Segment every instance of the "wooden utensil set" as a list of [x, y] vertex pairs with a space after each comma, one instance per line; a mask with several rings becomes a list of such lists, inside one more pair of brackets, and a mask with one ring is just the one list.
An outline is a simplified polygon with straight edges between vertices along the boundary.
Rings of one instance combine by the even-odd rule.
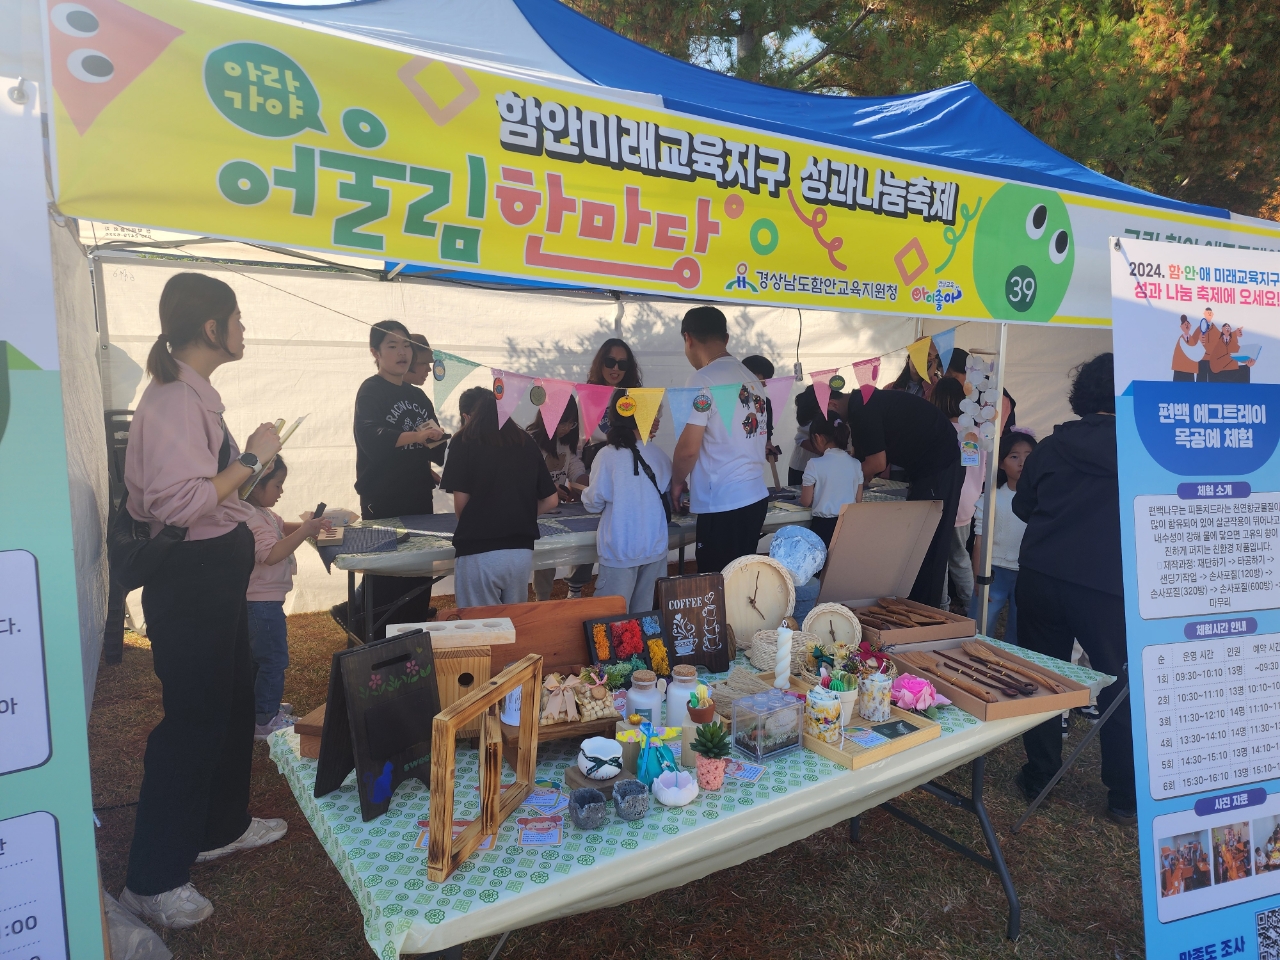
[[979, 642], [967, 641], [961, 644], [962, 657], [955, 655], [957, 651], [901, 652], [895, 655], [911, 668], [944, 681], [988, 703], [998, 702], [995, 692], [1009, 698], [1036, 696], [1042, 690], [1047, 693], [1065, 693], [1068, 689], [1060, 683], [1037, 671], [1007, 661], [991, 648]]
[[946, 618], [922, 613], [890, 598], [880, 598], [876, 604], [864, 607], [854, 608], [854, 612], [863, 624], [879, 630], [887, 630], [928, 626], [940, 626], [949, 622]]

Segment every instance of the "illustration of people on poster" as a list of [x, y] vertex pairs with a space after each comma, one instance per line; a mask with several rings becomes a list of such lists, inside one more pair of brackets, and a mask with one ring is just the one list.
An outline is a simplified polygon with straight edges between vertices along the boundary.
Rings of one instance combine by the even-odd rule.
[[1147, 954], [1153, 960], [1241, 957], [1256, 960], [1280, 958], [1280, 473], [1275, 455], [1280, 433], [1280, 252], [1119, 239], [1112, 242], [1113, 339], [1129, 674], [1138, 793], [1139, 833]]

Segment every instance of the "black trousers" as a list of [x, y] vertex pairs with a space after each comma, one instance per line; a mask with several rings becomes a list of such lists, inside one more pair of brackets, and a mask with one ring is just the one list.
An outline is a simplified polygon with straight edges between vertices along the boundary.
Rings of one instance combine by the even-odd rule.
[[952, 535], [964, 478], [964, 469], [959, 459], [937, 473], [912, 479], [909, 483], [907, 501], [938, 500], [943, 502], [943, 512], [909, 596], [910, 600], [936, 607], [941, 605], [950, 555]]
[[1196, 374], [1187, 372], [1183, 372], [1174, 370], [1172, 377], [1173, 382], [1194, 382], [1196, 379]]
[[761, 536], [768, 505], [767, 497], [755, 503], [729, 511], [699, 514], [697, 518], [695, 555], [698, 573], [708, 573], [719, 572], [731, 561], [741, 556], [755, 553]]
[[811, 531], [818, 535], [826, 546], [830, 548], [830, 543], [838, 521], [838, 517], [816, 517], [811, 517], [810, 526]]
[[[432, 595], [432, 578], [364, 575], [355, 595], [356, 609], [348, 611], [352, 632], [364, 640], [364, 591], [371, 591], [375, 623], [385, 615], [389, 607], [407, 593], [421, 586], [427, 587], [419, 594], [396, 610], [387, 623], [406, 623], [429, 621]], [[369, 520], [397, 518], [402, 515], [433, 514], [433, 506], [430, 500], [402, 513], [392, 514], [378, 511], [362, 499], [362, 519]], [[374, 640], [385, 636], [385, 626], [375, 632]]]
[[178, 543], [171, 551], [168, 562], [143, 590], [142, 598], [156, 675], [161, 682], [164, 716], [149, 736], [127, 876], [127, 887], [140, 896], [156, 895], [185, 884], [198, 853], [230, 844], [249, 827], [250, 772], [254, 739], [254, 669], [249, 646], [245, 595], [254, 563], [254, 536], [242, 523], [230, 532], [214, 539]]
[[[1098, 695], [1098, 710], [1105, 711], [1127, 681], [1127, 653], [1123, 598], [1022, 567], [1019, 571], [1016, 588], [1019, 643], [1028, 649], [1063, 660], [1070, 660], [1074, 639], [1085, 649], [1093, 669], [1119, 678]], [[1131, 698], [1126, 698], [1099, 732], [1102, 758], [1101, 778], [1109, 791], [1110, 805], [1131, 810], [1136, 805], [1134, 760], [1131, 733]], [[1038, 792], [1061, 767], [1062, 736], [1060, 718], [1056, 716], [1023, 735], [1028, 761], [1023, 768], [1028, 787]]]

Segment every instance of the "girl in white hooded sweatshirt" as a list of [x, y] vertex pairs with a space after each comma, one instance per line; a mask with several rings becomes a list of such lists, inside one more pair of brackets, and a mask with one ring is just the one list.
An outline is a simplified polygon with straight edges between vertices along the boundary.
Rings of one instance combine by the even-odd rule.
[[[629, 613], [652, 610], [655, 581], [666, 573], [668, 546], [668, 520], [663, 497], [670, 484], [672, 464], [668, 456], [655, 443], [640, 444], [640, 431], [633, 415], [635, 403], [620, 389], [614, 393], [608, 412], [610, 425], [605, 444], [592, 462], [589, 486], [581, 494], [582, 503], [590, 512], [603, 512], [596, 536], [600, 567], [595, 589], [595, 596], [621, 595], [627, 602]], [[650, 432], [650, 441], [657, 431], [659, 420], [656, 416]]]

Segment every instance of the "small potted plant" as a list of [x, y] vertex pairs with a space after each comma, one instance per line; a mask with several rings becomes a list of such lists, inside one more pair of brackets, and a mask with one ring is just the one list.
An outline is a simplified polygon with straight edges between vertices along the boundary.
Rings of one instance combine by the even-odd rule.
[[690, 720], [696, 724], [705, 724], [713, 720], [715, 710], [714, 701], [711, 697], [709, 689], [706, 684], [698, 684], [696, 690], [690, 693], [688, 711]]
[[698, 726], [692, 748], [697, 753], [696, 770], [699, 787], [708, 790], [718, 790], [722, 785], [731, 746], [730, 734], [718, 720]]

